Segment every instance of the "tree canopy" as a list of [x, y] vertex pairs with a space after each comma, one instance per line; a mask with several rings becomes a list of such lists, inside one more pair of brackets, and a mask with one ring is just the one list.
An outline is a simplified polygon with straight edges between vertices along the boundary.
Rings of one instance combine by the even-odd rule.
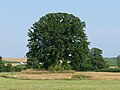
[[103, 56], [102, 55], [102, 50], [98, 48], [92, 48], [90, 51], [90, 58], [92, 66], [93, 71], [94, 70], [101, 69], [107, 67], [106, 65], [106, 61], [105, 63]]
[[88, 49], [89, 42], [87, 41], [87, 37], [85, 33], [85, 26], [86, 28], [85, 22], [83, 22], [77, 17], [71, 14], [65, 13], [50, 13], [42, 17], [36, 22], [33, 25], [29, 30], [28, 34], [29, 38], [29, 42], [27, 46], [29, 49], [27, 56], [28, 60], [27, 61], [27, 66], [33, 68], [39, 68], [44, 67], [42, 68], [48, 69], [52, 67], [59, 67], [59, 66], [65, 69], [67, 69], [69, 65], [72, 69], [77, 70], [81, 70], [83, 69], [88, 57], [89, 51], [89, 47]]
[[4, 71], [5, 66], [3, 62], [2, 61], [2, 56], [0, 56], [0, 72]]
[[2, 56], [0, 54], [0, 60], [2, 60]]
[[120, 67], [120, 55], [118, 55], [117, 58], [117, 63], [119, 69]]

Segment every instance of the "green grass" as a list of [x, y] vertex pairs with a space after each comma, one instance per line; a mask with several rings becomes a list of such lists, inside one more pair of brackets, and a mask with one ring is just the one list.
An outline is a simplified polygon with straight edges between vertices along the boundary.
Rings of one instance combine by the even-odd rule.
[[117, 66], [117, 59], [115, 58], [105, 58], [105, 61], [111, 66]]
[[101, 69], [95, 71], [102, 72], [120, 72], [120, 68], [105, 68], [107, 69]]
[[4, 78], [0, 77], [0, 90], [120, 90], [120, 81], [116, 80], [22, 80], [12, 79]]

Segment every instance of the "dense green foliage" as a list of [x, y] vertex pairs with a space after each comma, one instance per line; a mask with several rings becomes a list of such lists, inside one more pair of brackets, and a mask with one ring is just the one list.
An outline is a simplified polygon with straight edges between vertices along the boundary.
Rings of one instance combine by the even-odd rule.
[[119, 69], [120, 67], [120, 55], [118, 56], [117, 57], [117, 63]]
[[13, 71], [15, 72], [19, 72], [26, 69], [26, 65], [24, 64], [22, 65], [18, 65], [13, 67]]
[[98, 48], [92, 48], [90, 51], [90, 60], [92, 65], [92, 69], [95, 70], [105, 68], [107, 67], [106, 62], [105, 62], [103, 57], [102, 54], [102, 50]]
[[0, 56], [0, 72], [4, 71], [5, 67], [4, 63], [2, 61], [2, 56]]
[[6, 70], [4, 71], [9, 72], [13, 71], [12, 68], [12, 64], [8, 63], [6, 66]]
[[95, 71], [102, 72], [120, 72], [120, 68], [105, 68], [107, 69], [101, 69]]
[[0, 56], [0, 60], [2, 60], [2, 56]]
[[0, 61], [0, 72], [3, 72], [5, 70], [5, 66], [3, 62], [2, 61], [1, 59]]
[[53, 68], [57, 70], [67, 69], [71, 68], [75, 70], [86, 70], [88, 66], [88, 62], [87, 59], [89, 56], [89, 47], [88, 49], [89, 42], [87, 42], [87, 37], [84, 30], [85, 26], [85, 23], [81, 21], [78, 17], [73, 16], [72, 14], [62, 13], [50, 13], [40, 18], [38, 22], [35, 22], [29, 31], [28, 35], [29, 37], [29, 42], [27, 46], [29, 48], [29, 52], [27, 54], [27, 58], [28, 58], [27, 62], [27, 66], [30, 68], [36, 68], [38, 69], [42, 67], [42, 68], [49, 69]]
[[[27, 65], [22, 65], [12, 66], [12, 64], [8, 61], [3, 61], [1, 55], [0, 58], [0, 72], [19, 72], [27, 68], [25, 66]], [[5, 64], [6, 64], [6, 65], [5, 66]]]

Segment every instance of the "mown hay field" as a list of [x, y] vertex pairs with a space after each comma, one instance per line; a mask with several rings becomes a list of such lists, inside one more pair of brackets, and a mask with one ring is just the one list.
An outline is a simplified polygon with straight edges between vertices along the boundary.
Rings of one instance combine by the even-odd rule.
[[20, 65], [20, 62], [27, 62], [27, 58], [4, 58], [2, 59], [5, 64], [10, 63], [13, 65], [11, 66], [15, 66]]
[[79, 72], [71, 71], [67, 72], [69, 71], [65, 72], [56, 72], [44, 71], [40, 71], [28, 69], [29, 70], [24, 70], [21, 72], [10, 72], [0, 73], [0, 76], [10, 78], [22, 79], [37, 80], [77, 80], [75, 79], [80, 80], [87, 80], [85, 79], [90, 80], [120, 80], [120, 73], [106, 72]]
[[3, 58], [3, 60], [16, 62], [26, 62], [27, 60], [27, 58]]

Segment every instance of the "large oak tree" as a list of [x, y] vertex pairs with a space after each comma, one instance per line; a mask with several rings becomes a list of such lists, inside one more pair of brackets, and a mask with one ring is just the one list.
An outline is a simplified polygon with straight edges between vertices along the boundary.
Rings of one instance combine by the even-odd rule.
[[[88, 49], [89, 42], [87, 41], [87, 37], [84, 30], [86, 26], [84, 22], [83, 22], [77, 17], [71, 14], [65, 13], [50, 13], [42, 17], [36, 22], [33, 25], [29, 31], [28, 35], [29, 37], [29, 42], [27, 46], [29, 49], [27, 56], [28, 60], [27, 61], [27, 66], [31, 68], [43, 68], [48, 69], [51, 67], [56, 68], [54, 67], [65, 66], [71, 66], [72, 69], [77, 70], [84, 70], [86, 67], [87, 62], [89, 54], [89, 47]], [[66, 69], [68, 68], [63, 68]]]

